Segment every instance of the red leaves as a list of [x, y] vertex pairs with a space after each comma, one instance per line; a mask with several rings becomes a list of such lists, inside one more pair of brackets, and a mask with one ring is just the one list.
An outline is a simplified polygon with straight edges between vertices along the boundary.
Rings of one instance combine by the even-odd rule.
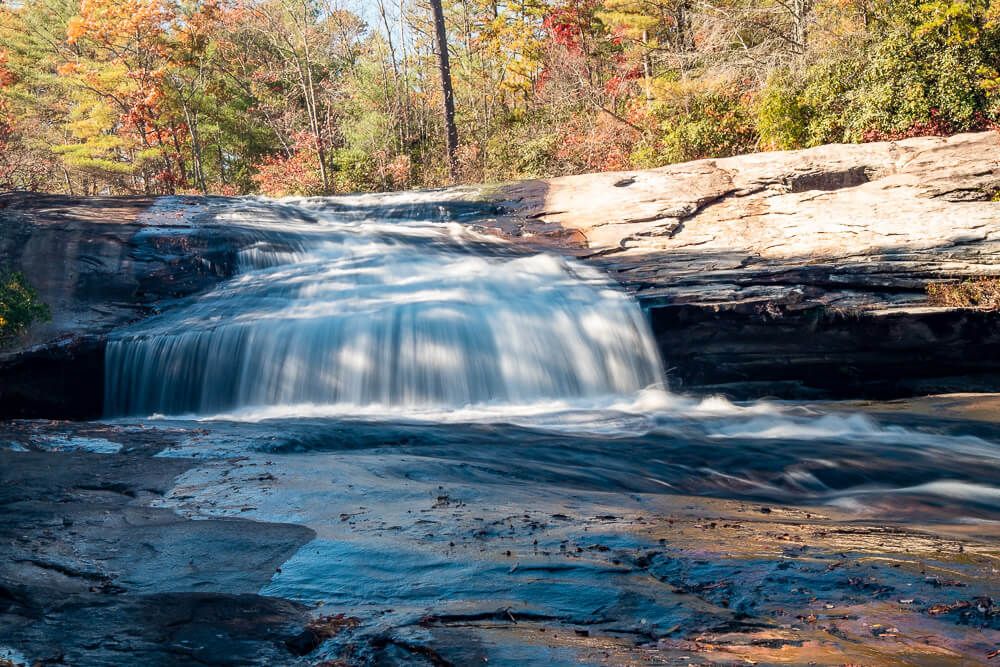
[[0, 88], [12, 85], [16, 82], [16, 77], [13, 72], [9, 70], [7, 66], [8, 58], [6, 51], [0, 49]]
[[[871, 129], [864, 132], [862, 139], [865, 142], [894, 141], [921, 136], [939, 136], [944, 137], [953, 135], [962, 130], [956, 129], [949, 121], [942, 117], [938, 109], [932, 108], [930, 112], [930, 118], [924, 121], [918, 121], [905, 130], [896, 132]], [[981, 113], [976, 113], [973, 119], [972, 127], [964, 129], [966, 131], [996, 129], [997, 124]]]
[[611, 77], [605, 84], [605, 91], [610, 94], [616, 95], [620, 95], [625, 92], [631, 83], [643, 77], [642, 67], [639, 65], [635, 65]]
[[543, 19], [543, 26], [550, 34], [555, 43], [573, 52], [579, 52], [583, 36], [589, 31], [595, 20], [595, 13], [601, 4], [596, 0], [568, 0], [565, 4], [555, 8]]
[[318, 168], [318, 153], [319, 139], [308, 132], [297, 132], [293, 134], [294, 143], [290, 155], [277, 155], [264, 158], [257, 167], [257, 171], [252, 178], [263, 193], [275, 196], [295, 194], [312, 194], [322, 191], [323, 184]]

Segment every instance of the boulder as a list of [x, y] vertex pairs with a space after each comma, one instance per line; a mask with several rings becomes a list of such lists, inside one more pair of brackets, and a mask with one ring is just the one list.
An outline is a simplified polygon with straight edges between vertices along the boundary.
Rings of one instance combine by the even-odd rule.
[[558, 248], [604, 268], [637, 297], [649, 313], [674, 386], [703, 391], [721, 391], [743, 399], [769, 393], [780, 396], [887, 397], [939, 391], [1000, 388], [1000, 319], [995, 311], [936, 308], [928, 304], [927, 284], [1000, 274], [1000, 141], [994, 132], [856, 145], [831, 145], [798, 151], [766, 153], [679, 164], [646, 171], [592, 174], [518, 183], [500, 189], [493, 197], [506, 213], [493, 227], [507, 237]]

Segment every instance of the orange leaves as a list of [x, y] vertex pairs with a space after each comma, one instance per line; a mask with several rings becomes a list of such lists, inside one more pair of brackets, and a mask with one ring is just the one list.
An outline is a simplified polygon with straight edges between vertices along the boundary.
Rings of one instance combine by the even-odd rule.
[[294, 146], [290, 155], [284, 155], [265, 157], [257, 167], [257, 171], [252, 178], [262, 193], [274, 196], [318, 194], [323, 191], [323, 182], [317, 167], [317, 150], [319, 144], [316, 137], [309, 133], [300, 131], [293, 133]]
[[116, 46], [126, 42], [145, 42], [145, 46], [151, 46], [152, 38], [162, 33], [165, 26], [172, 18], [167, 6], [163, 0], [81, 0], [79, 13], [70, 19], [67, 25], [67, 41], [72, 45], [84, 39], [90, 40], [102, 46]]
[[168, 193], [176, 189], [178, 173], [169, 155], [178, 151], [165, 128], [172, 123], [164, 117], [167, 95], [166, 84], [170, 66], [166, 53], [170, 47], [169, 32], [176, 17], [165, 0], [80, 0], [78, 12], [66, 25], [66, 40], [74, 46], [72, 60], [59, 65], [56, 70], [71, 93], [75, 109], [69, 123], [78, 141], [73, 148], [76, 164], [87, 164], [109, 170], [116, 178], [135, 169], [142, 173], [145, 188]]
[[85, 36], [88, 30], [87, 22], [80, 16], [74, 16], [68, 21], [66, 31], [68, 44], [74, 44], [81, 38]]
[[6, 51], [0, 49], [0, 88], [12, 85], [16, 82], [16, 75], [7, 67], [8, 57]]
[[555, 157], [565, 164], [572, 173], [603, 171], [617, 171], [630, 168], [630, 155], [639, 137], [638, 132], [606, 114], [600, 114], [595, 117], [579, 116], [573, 118], [563, 128], [563, 137]]
[[142, 105], [150, 109], [155, 108], [162, 99], [163, 95], [160, 89], [156, 88], [148, 91], [142, 101]]
[[72, 61], [61, 64], [57, 69], [57, 74], [66, 77], [71, 76], [77, 73], [79, 69], [79, 63]]
[[257, 172], [251, 177], [262, 193], [274, 196], [281, 196], [295, 194], [314, 194], [322, 191], [322, 181], [316, 166], [316, 157], [306, 152], [297, 152], [288, 157], [280, 156], [266, 158], [257, 167]]
[[70, 18], [66, 29], [67, 41], [77, 46], [77, 60], [61, 64], [56, 70], [60, 76], [77, 79], [83, 86], [114, 101], [126, 126], [141, 127], [156, 117], [158, 108], [164, 97], [162, 87], [167, 72], [163, 57], [168, 48], [166, 34], [174, 15], [165, 0], [81, 0], [77, 16]]

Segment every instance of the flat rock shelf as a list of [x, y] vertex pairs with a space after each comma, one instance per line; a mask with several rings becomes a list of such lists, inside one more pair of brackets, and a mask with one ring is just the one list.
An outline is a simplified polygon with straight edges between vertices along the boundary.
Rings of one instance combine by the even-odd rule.
[[[696, 436], [693, 421], [676, 423], [668, 435], [575, 435], [493, 424], [478, 426], [277, 420], [257, 424], [137, 420], [115, 423], [0, 421], [0, 654], [42, 665], [198, 664], [211, 665], [520, 665], [915, 664], [958, 665], [985, 662], [1000, 646], [1000, 611], [996, 606], [1000, 543], [989, 482], [998, 473], [995, 451], [968, 438], [998, 439], [996, 400], [979, 398], [836, 407], [845, 416], [863, 410], [883, 422], [941, 441], [918, 454], [877, 437], [812, 434], [812, 439]], [[929, 467], [955, 482], [924, 485]]]

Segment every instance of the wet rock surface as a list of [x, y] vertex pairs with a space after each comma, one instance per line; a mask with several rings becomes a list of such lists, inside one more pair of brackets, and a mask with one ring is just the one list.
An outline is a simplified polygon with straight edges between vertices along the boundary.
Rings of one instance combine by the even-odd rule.
[[[580, 175], [487, 188], [463, 187], [416, 195], [332, 198], [323, 207], [359, 218], [425, 218], [463, 223], [512, 240], [530, 250], [542, 249], [572, 255], [602, 268], [639, 299], [649, 315], [673, 388], [702, 393], [721, 392], [735, 398], [890, 398], [960, 391], [1000, 390], [1000, 317], [995, 310], [931, 308], [926, 293], [927, 284], [1000, 274], [998, 138], [993, 132], [860, 145], [842, 145], [695, 162], [636, 172]], [[53, 322], [34, 327], [28, 338], [0, 355], [0, 417], [97, 417], [103, 392], [103, 345], [108, 331], [171, 306], [174, 299], [203, 292], [234, 273], [240, 252], [260, 241], [261, 231], [250, 233], [226, 211], [253, 209], [253, 200], [190, 197], [81, 199], [26, 193], [0, 195], [0, 258], [25, 274], [53, 310]], [[290, 222], [315, 222], [305, 210], [289, 204], [284, 212]]]
[[557, 248], [603, 267], [638, 297], [649, 312], [675, 387], [722, 392], [741, 398], [769, 395], [796, 398], [815, 396], [884, 398], [938, 392], [1000, 388], [1000, 344], [997, 312], [928, 308], [927, 283], [1000, 274], [1000, 167], [996, 132], [941, 138], [917, 138], [894, 143], [825, 146], [802, 151], [759, 154], [673, 165], [648, 171], [585, 175], [514, 184], [492, 195], [508, 214], [495, 222], [501, 234], [529, 244]]
[[23, 417], [95, 418], [102, 414], [104, 341], [108, 331], [167, 307], [171, 300], [206, 290], [234, 273], [236, 253], [248, 242], [237, 231], [216, 227], [209, 233], [199, 224], [200, 216], [213, 200], [176, 197], [158, 198], [82, 198], [18, 192], [0, 194], [0, 266], [22, 272], [52, 312], [51, 322], [37, 323], [16, 345], [0, 351], [0, 418]]
[[722, 418], [618, 416], [616, 434], [507, 425], [386, 423], [304, 420], [253, 423], [124, 421], [111, 423], [6, 422], [0, 430], [0, 648], [45, 664], [406, 664], [425, 665], [813, 663], [823, 665], [966, 664], [984, 661], [1000, 646], [998, 509], [996, 400], [953, 398], [938, 404], [872, 404], [877, 421], [851, 414], [864, 406], [814, 405], [804, 413], [739, 413]]
[[[31, 656], [32, 664], [112, 665], [131, 664], [284, 664], [291, 655], [283, 644], [301, 630], [309, 615], [302, 604], [260, 596], [258, 590], [285, 559], [313, 537], [306, 527], [231, 519], [188, 520], [149, 503], [169, 491], [174, 477], [192, 466], [191, 460], [150, 458], [170, 434], [107, 433], [112, 429], [91, 427], [85, 436], [50, 425], [42, 428], [58, 435], [51, 442], [72, 451], [17, 451], [21, 446], [0, 451], [0, 644]], [[126, 451], [110, 454], [75, 451], [77, 446], [103, 452], [115, 447], [105, 436], [125, 441]], [[39, 426], [4, 426], [5, 437], [19, 438]]]

